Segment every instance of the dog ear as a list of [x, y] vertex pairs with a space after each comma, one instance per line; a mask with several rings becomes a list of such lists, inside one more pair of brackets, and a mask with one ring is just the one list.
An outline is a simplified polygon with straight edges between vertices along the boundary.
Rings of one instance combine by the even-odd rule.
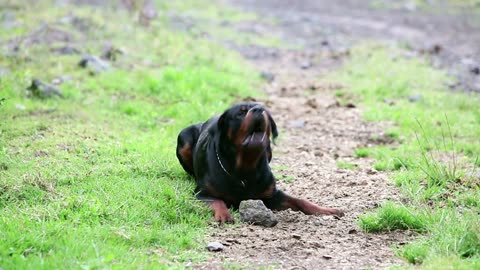
[[217, 121], [217, 126], [218, 130], [223, 130], [225, 122], [227, 111], [226, 111], [221, 115], [220, 116]]
[[268, 111], [268, 116], [270, 124], [271, 131], [272, 133], [273, 143], [275, 143], [275, 139], [278, 137], [278, 133], [277, 126], [270, 113]]

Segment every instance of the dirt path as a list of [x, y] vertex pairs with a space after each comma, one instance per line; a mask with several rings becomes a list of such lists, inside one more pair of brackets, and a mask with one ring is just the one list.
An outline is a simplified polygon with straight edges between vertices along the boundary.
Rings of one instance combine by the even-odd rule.
[[[229, 1], [237, 7], [260, 14], [264, 17], [274, 17], [276, 22], [274, 25], [263, 25], [265, 33], [279, 32], [287, 43], [294, 43], [313, 49], [327, 47], [333, 50], [344, 50], [360, 41], [368, 39], [399, 42], [409, 47], [420, 55], [431, 57], [433, 65], [447, 69], [452, 76], [459, 79], [459, 83], [450, 85], [455, 90], [480, 92], [480, 35], [480, 11], [467, 8], [456, 8], [445, 3], [449, 1], [436, 0], [426, 6], [425, 10], [412, 4], [414, 1], [403, 0], [399, 1], [386, 0], [382, 1], [345, 0], [341, 1], [311, 0], [266, 0], [262, 1], [247, 0], [243, 1]], [[383, 3], [387, 8], [372, 8], [372, 2]], [[262, 28], [256, 23], [250, 26], [250, 31], [255, 32]]]
[[[216, 228], [208, 238], [213, 241], [220, 241], [228, 246], [224, 252], [213, 255], [212, 259], [199, 267], [206, 269], [228, 267], [228, 261], [254, 268], [261, 266], [273, 266], [280, 269], [356, 269], [370, 267], [379, 268], [394, 264], [402, 264], [389, 247], [393, 243], [403, 242], [407, 236], [399, 234], [366, 234], [360, 231], [356, 224], [358, 215], [372, 208], [389, 198], [397, 199], [397, 189], [387, 184], [386, 174], [371, 169], [370, 160], [353, 158], [353, 149], [370, 144], [373, 136], [382, 136], [385, 127], [376, 124], [363, 122], [359, 109], [339, 106], [334, 97], [334, 93], [340, 86], [316, 83], [318, 76], [337, 64], [329, 55], [321, 55], [305, 52], [282, 51], [270, 49], [264, 51], [257, 49], [255, 63], [260, 71], [270, 71], [274, 76], [274, 80], [266, 86], [267, 100], [259, 100], [268, 105], [280, 127], [281, 137], [274, 149], [274, 157], [272, 167], [280, 178], [284, 176], [293, 176], [293, 182], [279, 181], [279, 187], [291, 194], [308, 199], [321, 205], [340, 208], [347, 211], [346, 217], [339, 219], [327, 216], [323, 217], [307, 216], [301, 213], [290, 211], [278, 212], [280, 223], [275, 228], [265, 228], [241, 224], [237, 226]], [[338, 169], [336, 163], [338, 159], [358, 164], [358, 169], [352, 170]], [[304, 63], [316, 59], [315, 65], [306, 69]], [[310, 89], [311, 94], [306, 97], [305, 90]]]
[[[281, 269], [345, 269], [382, 268], [395, 264], [404, 264], [393, 252], [389, 246], [406, 242], [411, 236], [399, 233], [381, 234], [366, 234], [360, 231], [357, 225], [358, 216], [388, 199], [400, 200], [397, 189], [389, 184], [385, 173], [372, 170], [371, 160], [354, 158], [353, 152], [355, 148], [373, 143], [372, 137], [383, 137], [384, 125], [363, 122], [360, 109], [340, 106], [335, 100], [334, 91], [342, 86], [321, 84], [316, 81], [324, 73], [336, 69], [349, 47], [362, 40], [369, 39], [406, 42], [419, 54], [428, 54], [435, 64], [449, 69], [461, 82], [451, 88], [480, 91], [480, 78], [472, 70], [479, 62], [480, 29], [465, 14], [439, 15], [432, 14], [426, 15], [414, 10], [374, 10], [365, 6], [364, 1], [279, 1], [267, 0], [235, 2], [235, 6], [276, 18], [277, 24], [263, 24], [259, 22], [238, 26], [243, 31], [258, 33], [276, 33], [282, 35], [287, 43], [301, 45], [308, 50], [301, 51], [284, 50], [251, 46], [236, 48], [272, 81], [264, 87], [269, 98], [260, 101], [267, 104], [284, 134], [274, 149], [274, 158], [271, 165], [277, 176], [293, 176], [293, 182], [279, 181], [279, 186], [291, 194], [311, 200], [321, 205], [347, 210], [347, 216], [339, 220], [332, 217], [315, 217], [289, 211], [278, 213], [280, 223], [274, 228], [240, 225], [215, 229], [208, 238], [213, 241], [220, 241], [227, 246], [223, 252], [213, 255], [209, 261], [197, 267], [206, 269], [227, 268], [237, 264], [253, 268], [268, 266]], [[358, 169], [346, 170], [337, 168], [336, 161], [347, 161], [358, 165]]]

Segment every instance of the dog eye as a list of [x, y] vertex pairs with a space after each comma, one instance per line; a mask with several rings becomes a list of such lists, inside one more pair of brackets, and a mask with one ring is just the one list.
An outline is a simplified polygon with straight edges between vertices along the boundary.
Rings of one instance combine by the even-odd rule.
[[246, 111], [241, 110], [237, 112], [236, 117], [239, 118], [244, 116], [246, 112]]

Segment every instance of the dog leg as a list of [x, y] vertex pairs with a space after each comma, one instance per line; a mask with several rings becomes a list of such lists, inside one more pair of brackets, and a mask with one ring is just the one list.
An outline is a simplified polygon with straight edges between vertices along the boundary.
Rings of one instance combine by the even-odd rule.
[[228, 210], [227, 206], [224, 201], [208, 195], [204, 195], [200, 193], [196, 195], [197, 199], [198, 199], [204, 202], [214, 211], [214, 215], [215, 221], [216, 221], [222, 224], [223, 223], [234, 223], [234, 219], [232, 215], [228, 212]]
[[280, 190], [277, 190], [274, 194], [272, 198], [263, 200], [267, 207], [273, 210], [280, 210], [291, 209], [295, 211], [300, 211], [308, 215], [329, 215], [344, 216], [343, 211], [337, 209], [321, 207], [307, 200], [297, 198], [290, 196], [286, 194]]
[[214, 201], [208, 202], [209, 207], [213, 209], [214, 211], [214, 215], [215, 221], [216, 221], [222, 224], [223, 223], [234, 223], [234, 219], [230, 213], [229, 214], [228, 209], [224, 201], [220, 200], [212, 200]]

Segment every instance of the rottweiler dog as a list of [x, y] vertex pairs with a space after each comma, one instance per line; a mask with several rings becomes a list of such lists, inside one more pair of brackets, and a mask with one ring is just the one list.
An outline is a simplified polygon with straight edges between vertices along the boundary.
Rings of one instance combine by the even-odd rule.
[[287, 195], [276, 187], [276, 180], [269, 166], [272, 157], [271, 138], [273, 142], [278, 135], [276, 123], [266, 108], [257, 103], [245, 102], [232, 107], [219, 116], [215, 116], [203, 123], [192, 125], [182, 130], [178, 136], [176, 154], [184, 170], [196, 179], [196, 195], [198, 199], [208, 204], [214, 211], [215, 220], [221, 223], [235, 221], [228, 211], [229, 207], [237, 208], [242, 200], [255, 199], [262, 200], [268, 209], [277, 210], [292, 209], [310, 215], [332, 215], [343, 216], [343, 212], [336, 209], [321, 207], [308, 201]]

